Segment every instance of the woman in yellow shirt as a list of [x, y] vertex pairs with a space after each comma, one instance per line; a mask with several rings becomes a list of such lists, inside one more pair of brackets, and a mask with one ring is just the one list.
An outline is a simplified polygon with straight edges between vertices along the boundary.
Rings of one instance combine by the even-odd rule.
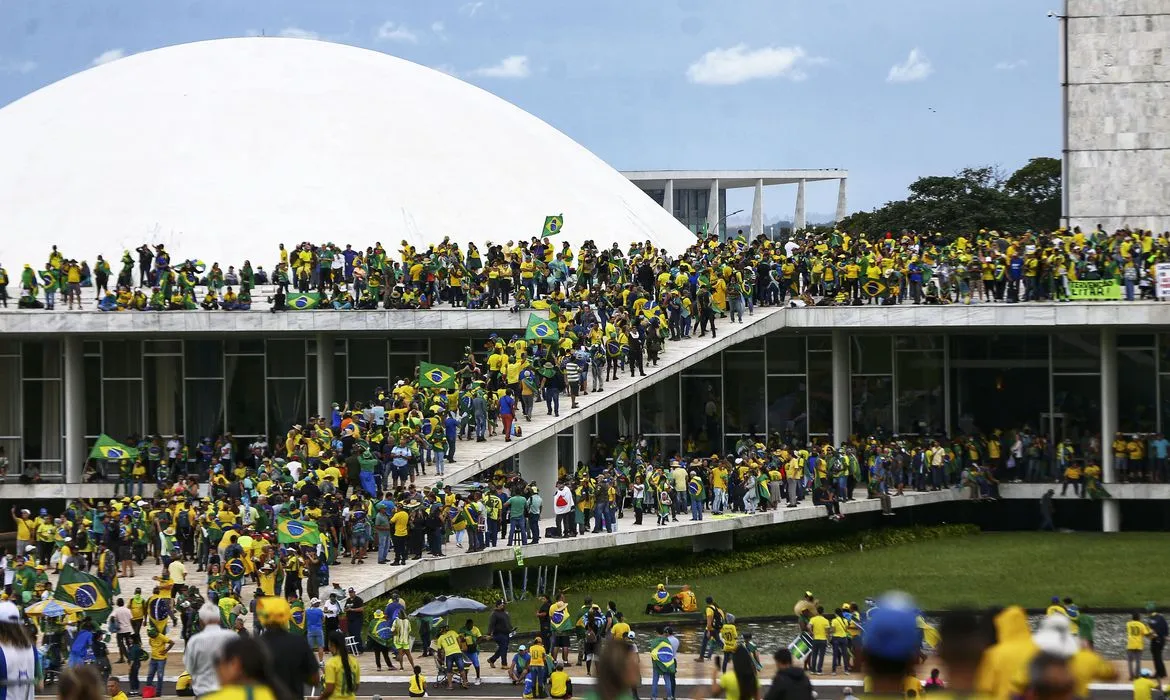
[[324, 688], [318, 700], [354, 700], [360, 681], [360, 667], [358, 661], [349, 655], [344, 633], [340, 631], [335, 631], [329, 636], [330, 659], [325, 663], [324, 672]]
[[204, 700], [279, 700], [275, 689], [277, 684], [267, 652], [260, 642], [253, 638], [240, 638], [228, 642], [224, 647], [216, 664], [216, 670], [221, 689], [204, 696]]

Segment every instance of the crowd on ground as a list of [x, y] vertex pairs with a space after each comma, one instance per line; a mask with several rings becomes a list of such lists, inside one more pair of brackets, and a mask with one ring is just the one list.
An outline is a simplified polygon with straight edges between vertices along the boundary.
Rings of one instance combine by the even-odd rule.
[[[19, 281], [18, 307], [55, 309], [59, 292], [67, 309], [83, 308], [83, 298], [92, 289], [95, 307], [103, 311], [250, 310], [253, 290], [265, 284], [272, 287], [271, 309], [285, 310], [291, 295], [314, 295], [309, 304], [292, 308], [373, 309], [431, 308], [442, 304], [468, 308], [528, 308], [540, 299], [571, 310], [589, 301], [597, 308], [617, 308], [616, 295], [637, 285], [665, 309], [677, 305], [685, 318], [698, 317], [699, 291], [704, 289], [719, 313], [798, 300], [798, 304], [927, 304], [1069, 300], [1072, 281], [1114, 281], [1127, 299], [1156, 297], [1156, 264], [1170, 261], [1170, 233], [1123, 229], [1110, 233], [1099, 226], [1094, 230], [1002, 232], [984, 230], [954, 234], [906, 231], [898, 233], [802, 232], [784, 242], [758, 236], [750, 241], [741, 230], [721, 241], [716, 234], [702, 235], [685, 251], [660, 251], [648, 242], [600, 249], [589, 240], [576, 250], [544, 235], [526, 241], [459, 245], [448, 238], [423, 250], [402, 241], [397, 251], [389, 251], [379, 242], [364, 249], [304, 241], [290, 250], [280, 243], [270, 272], [246, 259], [238, 268], [193, 259], [173, 260], [163, 244], [146, 244], [122, 254], [116, 274], [108, 259], [77, 260], [53, 246], [44, 265], [24, 264]], [[7, 307], [9, 274], [0, 266], [0, 303]]]

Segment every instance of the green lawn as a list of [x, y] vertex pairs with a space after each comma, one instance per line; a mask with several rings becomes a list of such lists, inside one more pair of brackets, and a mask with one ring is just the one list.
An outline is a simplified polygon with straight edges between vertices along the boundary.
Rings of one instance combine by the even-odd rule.
[[[1163, 555], [1170, 537], [1163, 533], [1124, 533], [1118, 534], [992, 533], [914, 543], [807, 559], [791, 564], [765, 566], [729, 575], [704, 577], [670, 584], [690, 584], [701, 600], [711, 594], [726, 610], [740, 617], [791, 615], [793, 603], [808, 589], [831, 606], [847, 600], [859, 602], [889, 589], [909, 591], [924, 609], [942, 609], [962, 605], [1020, 604], [1026, 607], [1045, 607], [1052, 595], [1071, 596], [1083, 607], [1142, 607], [1147, 601], [1170, 602], [1165, 583], [1170, 576], [1170, 564]], [[651, 591], [645, 588], [589, 591], [596, 603], [614, 600], [632, 623], [655, 619], [642, 613]], [[509, 605], [514, 625], [522, 631], [535, 630], [536, 600], [525, 600]], [[571, 593], [569, 603], [575, 611], [586, 592]], [[477, 621], [486, 625], [486, 614]]]

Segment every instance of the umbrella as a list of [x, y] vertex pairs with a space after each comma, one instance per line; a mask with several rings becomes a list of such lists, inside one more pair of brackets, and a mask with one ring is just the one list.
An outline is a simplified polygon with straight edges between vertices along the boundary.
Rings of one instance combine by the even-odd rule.
[[39, 601], [30, 605], [25, 608], [25, 614], [31, 616], [43, 616], [51, 618], [77, 614], [86, 613], [86, 609], [70, 602], [51, 599]]
[[481, 612], [487, 609], [485, 605], [473, 599], [457, 596], [440, 596], [413, 611], [412, 616], [419, 617], [439, 617], [458, 612]]

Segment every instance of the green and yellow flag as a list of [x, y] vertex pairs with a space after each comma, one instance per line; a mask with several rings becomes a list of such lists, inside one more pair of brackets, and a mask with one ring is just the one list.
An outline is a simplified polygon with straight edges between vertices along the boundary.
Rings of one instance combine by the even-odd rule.
[[549, 237], [561, 233], [563, 225], [563, 215], [550, 215], [545, 218], [542, 234], [542, 237]]
[[555, 342], [559, 340], [559, 329], [557, 324], [550, 320], [542, 319], [532, 313], [529, 318], [525, 336], [526, 340], [535, 340], [540, 341]]
[[101, 434], [90, 451], [89, 456], [92, 459], [97, 459], [113, 461], [124, 459], [136, 459], [139, 452], [135, 449], [118, 442], [107, 435]]
[[320, 293], [314, 292], [308, 293], [292, 293], [287, 295], [286, 304], [288, 309], [293, 311], [317, 309], [320, 305], [321, 301], [321, 297]]
[[419, 386], [422, 388], [441, 388], [451, 390], [456, 389], [455, 371], [452, 367], [424, 362], [420, 362], [419, 379]]
[[99, 623], [104, 622], [112, 610], [112, 592], [110, 587], [104, 580], [90, 574], [79, 571], [67, 564], [62, 570], [54, 597], [58, 600], [72, 603], [86, 610], [89, 616]]
[[302, 544], [317, 545], [320, 541], [319, 529], [315, 522], [297, 520], [289, 518], [278, 518], [277, 528], [278, 544]]

